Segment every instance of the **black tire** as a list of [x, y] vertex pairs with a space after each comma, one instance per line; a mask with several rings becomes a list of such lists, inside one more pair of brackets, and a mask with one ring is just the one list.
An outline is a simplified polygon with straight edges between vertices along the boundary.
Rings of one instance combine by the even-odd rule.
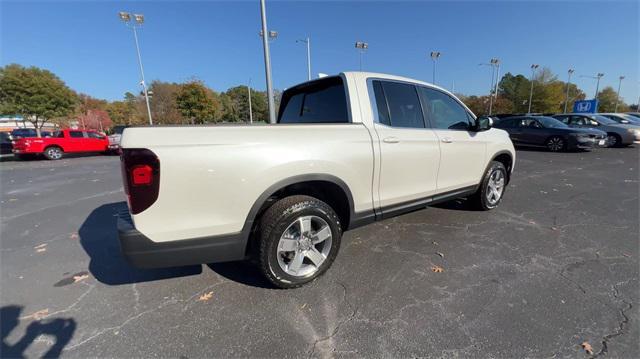
[[[471, 205], [477, 209], [485, 211], [494, 209], [499, 205], [505, 194], [508, 175], [505, 166], [500, 162], [496, 161], [492, 161], [489, 166], [484, 175], [477, 191], [473, 196], [469, 198]], [[494, 202], [490, 202], [487, 196], [489, 189], [489, 182], [492, 176], [497, 171], [501, 172], [504, 181], [499, 198]]]
[[621, 136], [615, 133], [607, 133], [607, 147], [620, 147], [622, 142]]
[[[325, 272], [332, 264], [339, 250], [342, 231], [339, 217], [329, 205], [313, 197], [302, 195], [295, 195], [279, 200], [266, 211], [260, 219], [258, 231], [259, 239], [258, 262], [263, 275], [276, 287], [286, 289], [298, 287], [310, 282]], [[331, 242], [328, 254], [322, 263], [312, 274], [305, 276], [294, 276], [287, 273], [281, 267], [278, 260], [282, 258], [278, 252], [278, 246], [281, 238], [287, 229], [303, 216], [314, 216], [323, 219], [331, 230]]]
[[44, 150], [43, 154], [47, 160], [58, 160], [62, 158], [64, 154], [64, 152], [61, 147], [55, 146], [49, 146]]
[[554, 152], [558, 152], [566, 150], [567, 146], [566, 142], [562, 137], [558, 136], [553, 136], [548, 139], [545, 143], [546, 146], [549, 151]]

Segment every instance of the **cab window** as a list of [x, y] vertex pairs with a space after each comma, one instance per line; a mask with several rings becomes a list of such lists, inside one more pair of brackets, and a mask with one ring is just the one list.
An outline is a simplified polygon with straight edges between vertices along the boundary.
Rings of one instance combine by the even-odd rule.
[[347, 106], [347, 100], [342, 78], [338, 77], [329, 77], [326, 78], [302, 84], [285, 91], [283, 94], [277, 123], [350, 123]]
[[69, 131], [69, 134], [71, 138], [83, 138], [84, 136], [82, 132], [83, 131]]
[[87, 132], [89, 138], [99, 139], [103, 139], [105, 137], [100, 134], [95, 132]]
[[388, 115], [388, 121], [391, 126], [403, 128], [426, 128], [421, 106], [415, 86], [410, 84], [388, 81], [380, 81], [381, 88], [384, 94], [384, 99], [386, 102], [386, 112], [382, 103], [378, 108], [383, 114], [382, 118]]

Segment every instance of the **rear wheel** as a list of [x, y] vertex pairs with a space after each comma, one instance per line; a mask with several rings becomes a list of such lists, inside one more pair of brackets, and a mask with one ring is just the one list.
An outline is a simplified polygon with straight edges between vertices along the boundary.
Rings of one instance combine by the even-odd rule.
[[565, 149], [565, 142], [563, 138], [561, 137], [556, 136], [549, 138], [546, 143], [547, 148], [551, 151], [553, 152], [557, 152], [561, 151]]
[[478, 190], [470, 199], [471, 203], [479, 210], [490, 210], [496, 208], [501, 201], [506, 187], [507, 173], [505, 166], [500, 162], [492, 161], [481, 182]]
[[313, 197], [301, 195], [295, 195], [280, 200], [270, 207], [261, 218], [259, 231], [260, 243], [258, 256], [261, 270], [267, 279], [276, 286], [280, 288], [295, 288], [312, 281], [326, 271], [331, 265], [338, 253], [342, 234], [339, 218], [329, 205]]
[[44, 152], [44, 156], [49, 160], [58, 160], [62, 158], [63, 156], [63, 150], [59, 147], [55, 146], [51, 146], [51, 147], [46, 148]]

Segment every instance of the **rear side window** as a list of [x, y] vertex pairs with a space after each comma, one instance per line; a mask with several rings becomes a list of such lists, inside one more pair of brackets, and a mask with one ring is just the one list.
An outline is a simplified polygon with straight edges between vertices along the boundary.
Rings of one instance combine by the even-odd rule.
[[82, 132], [80, 131], [69, 131], [70, 137], [73, 138], [82, 138], [84, 137]]
[[349, 118], [345, 90], [342, 78], [338, 77], [329, 77], [300, 85], [285, 91], [283, 95], [278, 118], [278, 123], [349, 123]]
[[[425, 128], [424, 118], [422, 112], [422, 108], [414, 85], [402, 83], [381, 81], [381, 85], [387, 105], [390, 125], [394, 127], [409, 128]], [[380, 116], [380, 104], [378, 108]], [[386, 113], [383, 108], [382, 113]]]
[[99, 139], [103, 139], [104, 138], [101, 134], [94, 132], [87, 132], [89, 138]]

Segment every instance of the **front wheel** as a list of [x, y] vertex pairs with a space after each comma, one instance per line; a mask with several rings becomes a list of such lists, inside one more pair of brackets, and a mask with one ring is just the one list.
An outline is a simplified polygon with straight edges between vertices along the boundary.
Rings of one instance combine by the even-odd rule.
[[618, 134], [612, 133], [608, 133], [607, 136], [607, 146], [610, 147], [616, 147], [620, 146], [621, 142], [621, 138]]
[[329, 205], [313, 197], [301, 195], [295, 195], [280, 200], [270, 207], [261, 218], [259, 230], [260, 242], [258, 255], [261, 270], [267, 279], [278, 288], [295, 288], [312, 281], [326, 271], [332, 264], [339, 250], [342, 232], [339, 217]]
[[44, 156], [49, 160], [58, 160], [62, 158], [63, 154], [63, 153], [62, 149], [56, 146], [52, 146], [47, 148], [46, 148], [44, 152]]
[[473, 205], [480, 210], [490, 210], [496, 208], [501, 201], [506, 188], [507, 172], [505, 166], [500, 162], [492, 161], [484, 175], [477, 191], [470, 199]]
[[553, 152], [557, 152], [561, 151], [565, 149], [565, 142], [562, 137], [555, 136], [550, 138], [549, 138], [546, 143], [547, 148], [551, 151]]

